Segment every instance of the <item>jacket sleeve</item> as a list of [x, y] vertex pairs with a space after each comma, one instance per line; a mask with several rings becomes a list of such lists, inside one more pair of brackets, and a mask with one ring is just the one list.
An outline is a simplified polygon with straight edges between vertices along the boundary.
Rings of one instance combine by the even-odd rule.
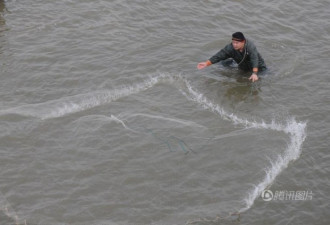
[[232, 46], [228, 45], [222, 49], [208, 60], [213, 64], [220, 62], [222, 60], [224, 60], [230, 58], [231, 56], [230, 51], [231, 53], [231, 47]]
[[257, 51], [256, 47], [253, 43], [249, 41], [248, 47], [248, 51], [250, 56], [251, 66], [253, 68], [257, 68], [259, 63], [258, 51]]

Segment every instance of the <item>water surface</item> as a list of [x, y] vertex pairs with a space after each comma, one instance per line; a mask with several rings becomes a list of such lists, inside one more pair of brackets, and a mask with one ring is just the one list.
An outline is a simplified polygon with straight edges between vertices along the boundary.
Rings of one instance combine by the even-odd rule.
[[[69, 1], [22, 1], [0, 1], [0, 179], [0, 224], [57, 225], [117, 225], [249, 224], [329, 224], [329, 177], [329, 87], [328, 59], [330, 52], [328, 45], [330, 26], [328, 22], [329, 1], [304, 2], [298, 1], [188, 1]], [[268, 74], [256, 83], [251, 83], [236, 69], [213, 65], [201, 71], [196, 69], [197, 63], [207, 59], [231, 41], [231, 33], [241, 31], [256, 44], [269, 68]], [[259, 196], [264, 189], [274, 191], [303, 191], [312, 193], [312, 199], [265, 201]]]

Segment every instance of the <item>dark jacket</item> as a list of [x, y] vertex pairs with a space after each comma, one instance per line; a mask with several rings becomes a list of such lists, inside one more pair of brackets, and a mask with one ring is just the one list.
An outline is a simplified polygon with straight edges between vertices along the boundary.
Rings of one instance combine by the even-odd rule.
[[234, 59], [240, 69], [247, 71], [252, 71], [253, 67], [258, 67], [259, 71], [262, 71], [266, 69], [266, 65], [262, 57], [257, 50], [255, 45], [250, 41], [247, 38], [246, 41], [243, 52], [238, 51], [233, 48], [232, 44], [227, 45], [217, 53], [209, 59], [211, 62], [213, 64], [226, 59], [230, 58]]

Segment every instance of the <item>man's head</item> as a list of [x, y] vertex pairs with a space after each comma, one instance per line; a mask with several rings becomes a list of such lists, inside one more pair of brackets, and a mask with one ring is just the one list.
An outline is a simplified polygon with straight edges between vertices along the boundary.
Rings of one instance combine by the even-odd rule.
[[242, 50], [244, 47], [246, 39], [245, 38], [242, 32], [236, 32], [232, 34], [232, 44], [235, 50]]

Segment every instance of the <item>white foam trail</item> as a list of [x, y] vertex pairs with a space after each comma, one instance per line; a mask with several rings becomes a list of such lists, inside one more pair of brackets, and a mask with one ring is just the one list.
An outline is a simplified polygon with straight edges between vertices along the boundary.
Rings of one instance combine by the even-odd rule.
[[240, 118], [233, 114], [229, 114], [218, 105], [212, 102], [203, 95], [194, 90], [188, 81], [184, 81], [186, 85], [188, 92], [186, 92], [181, 90], [184, 95], [189, 99], [196, 102], [206, 109], [211, 111], [219, 115], [224, 119], [232, 121], [234, 124], [238, 124], [242, 125], [246, 127], [260, 129], [267, 129], [284, 132], [290, 136], [290, 142], [286, 149], [284, 154], [279, 156], [275, 162], [271, 162], [271, 166], [266, 170], [266, 174], [262, 181], [258, 184], [249, 192], [247, 197], [244, 200], [245, 206], [240, 209], [239, 212], [243, 212], [249, 209], [253, 205], [255, 201], [265, 189], [271, 185], [279, 174], [289, 165], [289, 163], [299, 158], [301, 152], [301, 148], [304, 141], [306, 137], [306, 123], [300, 122], [296, 122], [293, 118], [287, 121], [287, 124], [280, 124], [273, 121], [270, 123], [250, 121]]
[[37, 117], [42, 119], [46, 119], [62, 117], [70, 114], [75, 113], [89, 109], [98, 106], [112, 102], [124, 97], [134, 94], [138, 93], [152, 87], [161, 81], [166, 80], [170, 80], [174, 77], [164, 74], [162, 74], [156, 77], [151, 77], [143, 82], [133, 85], [114, 90], [108, 90], [85, 94], [78, 95], [70, 97], [65, 97], [60, 99], [37, 104], [31, 104], [0, 111], [0, 115], [12, 114], [16, 114], [24, 116], [28, 116]]
[[254, 203], [255, 199], [261, 195], [262, 191], [269, 187], [273, 183], [276, 178], [284, 169], [288, 167], [289, 163], [298, 159], [301, 153], [301, 148], [304, 141], [306, 137], [305, 129], [306, 127], [306, 123], [299, 123], [292, 119], [287, 125], [287, 127], [282, 131], [290, 135], [290, 142], [285, 151], [284, 155], [279, 155], [276, 161], [271, 163], [271, 167], [266, 170], [266, 174], [262, 181], [251, 190], [248, 195], [245, 199], [245, 206], [238, 212], [243, 212], [249, 209]]

